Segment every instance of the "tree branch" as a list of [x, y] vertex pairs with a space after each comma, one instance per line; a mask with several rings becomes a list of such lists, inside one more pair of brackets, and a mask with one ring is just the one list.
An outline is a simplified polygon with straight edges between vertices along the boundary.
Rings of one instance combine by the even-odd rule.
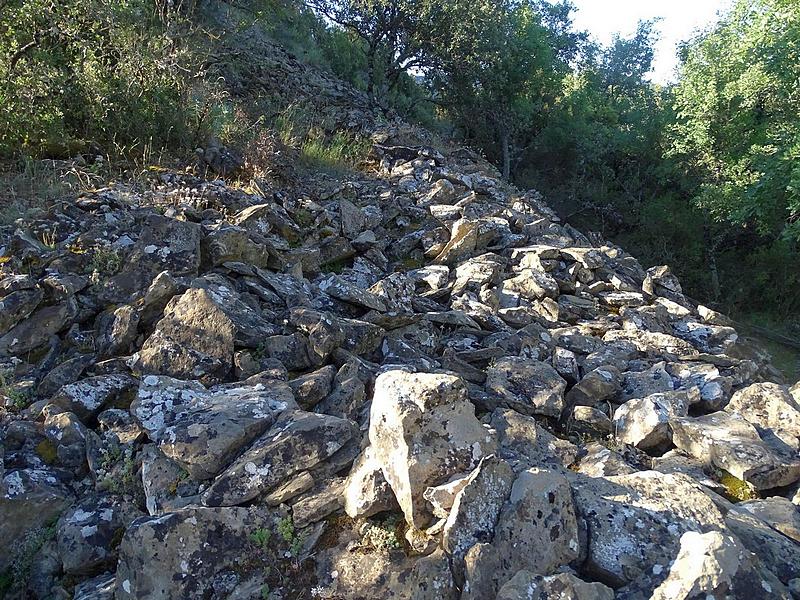
[[29, 51], [39, 45], [40, 42], [35, 36], [34, 39], [20, 48], [11, 56], [7, 72], [7, 76], [10, 77], [12, 75], [18, 61]]

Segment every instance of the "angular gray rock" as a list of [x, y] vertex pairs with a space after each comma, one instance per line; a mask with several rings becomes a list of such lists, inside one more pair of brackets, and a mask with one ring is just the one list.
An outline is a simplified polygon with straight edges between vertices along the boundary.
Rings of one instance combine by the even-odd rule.
[[696, 532], [685, 532], [680, 539], [680, 552], [670, 567], [668, 576], [653, 592], [651, 600], [688, 600], [694, 598], [719, 597], [734, 600], [751, 600], [755, 598], [775, 598], [790, 599], [789, 593], [775, 576], [764, 568], [755, 557], [733, 536], [714, 531], [703, 534]]
[[800, 509], [792, 502], [786, 498], [775, 496], [762, 499], [745, 501], [737, 505], [737, 508], [743, 509], [765, 522], [772, 528], [800, 544]]
[[498, 452], [499, 456], [514, 463], [517, 470], [535, 467], [557, 470], [568, 467], [574, 462], [578, 454], [578, 448], [568, 441], [557, 438], [539, 425], [535, 419], [510, 409], [496, 409], [491, 416], [490, 425], [497, 433], [499, 444]]
[[430, 520], [431, 511], [422, 495], [428, 487], [444, 482], [453, 474], [471, 469], [483, 458], [496, 450], [496, 440], [489, 430], [482, 426], [474, 414], [474, 408], [467, 398], [466, 387], [460, 379], [449, 375], [429, 374], [415, 374], [394, 370], [381, 374], [376, 381], [370, 416], [369, 437], [375, 456], [409, 523], [420, 529]]
[[618, 370], [612, 366], [603, 366], [592, 370], [567, 392], [565, 398], [568, 405], [573, 406], [593, 406], [615, 397], [621, 391], [621, 376]]
[[671, 563], [679, 553], [681, 536], [688, 531], [705, 532], [723, 529], [725, 525], [722, 515], [710, 498], [689, 478], [683, 475], [667, 475], [652, 471], [645, 471], [632, 474], [599, 478], [590, 478], [578, 475], [571, 480], [579, 527], [586, 546], [586, 559], [580, 571], [593, 579], [602, 581], [615, 588], [626, 585], [647, 597], [665, 578]]
[[781, 534], [766, 523], [745, 509], [734, 506], [725, 516], [725, 522], [730, 533], [736, 536], [746, 548], [758, 556], [760, 562], [784, 584], [789, 585], [791, 581], [800, 577], [800, 544]]
[[672, 443], [672, 433], [670, 422], [673, 418], [688, 416], [689, 400], [685, 391], [653, 393], [645, 398], [629, 400], [618, 408], [613, 415], [615, 437], [621, 442], [633, 445], [643, 450], [654, 450], [663, 449]]
[[771, 383], [757, 383], [735, 392], [725, 410], [739, 415], [757, 428], [760, 433], [769, 430], [789, 447], [800, 450], [800, 406], [790, 393], [786, 387]]
[[133, 521], [126, 531], [119, 549], [119, 560], [116, 576], [116, 599], [189, 600], [214, 596], [227, 587], [227, 597], [235, 597], [235, 590], [246, 583], [253, 570], [262, 568], [257, 562], [248, 568], [248, 559], [256, 552], [249, 539], [253, 531], [270, 529], [272, 525], [271, 515], [260, 508], [188, 508], [155, 517], [144, 517]]
[[278, 421], [237, 458], [230, 466], [220, 473], [202, 497], [205, 506], [231, 506], [243, 504], [262, 493], [270, 492], [300, 471], [311, 468], [331, 456], [354, 436], [354, 426], [348, 421], [335, 417], [300, 411], [284, 413]]
[[117, 564], [117, 543], [129, 523], [142, 514], [135, 506], [106, 497], [85, 498], [65, 512], [58, 521], [56, 534], [59, 552], [65, 572], [72, 575], [96, 574]]
[[467, 585], [470, 599], [494, 597], [498, 590], [520, 570], [525, 570], [548, 575], [576, 560], [581, 554], [579, 532], [570, 484], [562, 474], [538, 469], [530, 469], [520, 473], [514, 482], [507, 502], [503, 507], [497, 520], [493, 538], [480, 547], [476, 546], [467, 558]]
[[497, 595], [496, 600], [614, 600], [614, 591], [601, 583], [588, 583], [568, 573], [547, 576], [535, 575], [529, 571], [521, 570], [510, 580], [504, 584]]
[[131, 412], [151, 440], [156, 443], [164, 454], [179, 463], [196, 479], [211, 479], [233, 459], [240, 450], [270, 427], [280, 413], [296, 408], [291, 391], [285, 382], [269, 379], [268, 384], [221, 386], [208, 390], [197, 382], [185, 381], [150, 375], [142, 380], [137, 397], [131, 405]]
[[170, 302], [152, 334], [145, 342], [138, 354], [137, 365], [145, 374], [168, 375], [175, 378], [196, 379], [204, 378], [210, 381], [218, 381], [225, 377], [232, 367], [235, 335], [235, 326], [220, 307], [214, 301], [206, 290], [192, 289]]
[[352, 518], [368, 518], [378, 513], [396, 508], [397, 502], [391, 489], [382, 472], [380, 463], [375, 459], [372, 447], [368, 446], [356, 460], [345, 482], [344, 499], [344, 507], [346, 514]]
[[[59, 477], [59, 473], [51, 469], [43, 467], [41, 468], [8, 471], [4, 474], [0, 488], [0, 538], [8, 543], [22, 539], [25, 532], [46, 526], [60, 515], [73, 501], [72, 495]], [[15, 558], [13, 549], [10, 545], [5, 552], [0, 553], [0, 570], [6, 570]]]
[[73, 412], [84, 421], [98, 415], [100, 411], [112, 404], [118, 404], [124, 407], [128, 406], [135, 395], [138, 387], [137, 381], [128, 375], [118, 374], [114, 375], [101, 375], [84, 379], [64, 386], [52, 397], [51, 402], [69, 411]]
[[800, 479], [800, 458], [795, 451], [778, 452], [761, 439], [755, 427], [739, 416], [726, 411], [722, 411], [695, 418], [677, 418], [672, 420], [673, 441], [677, 447], [705, 464], [722, 469], [760, 489], [768, 489], [790, 484]]
[[456, 494], [442, 533], [442, 547], [452, 559], [459, 579], [463, 578], [463, 560], [468, 550], [477, 543], [491, 541], [495, 534], [495, 526], [502, 507], [511, 492], [514, 475], [512, 468], [504, 461], [494, 456], [484, 457]]
[[78, 315], [79, 308], [74, 298], [71, 298], [67, 301], [58, 305], [42, 307], [37, 310], [26, 319], [21, 321], [0, 338], [0, 356], [21, 356], [46, 344], [51, 337], [67, 328]]
[[527, 415], [541, 415], [555, 417], [559, 416], [564, 407], [564, 394], [566, 383], [552, 366], [543, 362], [514, 357], [507, 357], [497, 361], [487, 369], [486, 387], [487, 391], [497, 396], [500, 404]]

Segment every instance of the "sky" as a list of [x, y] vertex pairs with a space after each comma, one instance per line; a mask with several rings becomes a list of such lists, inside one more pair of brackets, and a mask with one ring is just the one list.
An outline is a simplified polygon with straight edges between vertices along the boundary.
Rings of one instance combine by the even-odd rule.
[[651, 76], [652, 82], [663, 83], [675, 80], [674, 71], [678, 63], [676, 55], [677, 45], [680, 41], [690, 38], [698, 28], [702, 29], [715, 22], [720, 11], [724, 13], [731, 6], [731, 0], [572, 0], [578, 9], [574, 16], [575, 28], [581, 30], [588, 30], [598, 42], [605, 44], [610, 42], [614, 33], [619, 33], [624, 37], [632, 35], [635, 31], [639, 20], [661, 17], [661, 21], [656, 27], [661, 36], [655, 48], [654, 68]]

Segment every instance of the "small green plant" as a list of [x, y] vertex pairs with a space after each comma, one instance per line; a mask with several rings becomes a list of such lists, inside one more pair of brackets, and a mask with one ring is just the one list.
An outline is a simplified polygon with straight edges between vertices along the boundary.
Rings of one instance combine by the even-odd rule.
[[122, 263], [122, 259], [118, 252], [108, 247], [98, 246], [94, 251], [89, 267], [89, 271], [94, 275], [95, 274], [99, 277], [108, 277], [114, 275], [121, 269]]
[[39, 456], [46, 464], [51, 465], [58, 462], [58, 458], [57, 449], [53, 442], [48, 439], [45, 439], [36, 445], [36, 451]]
[[365, 529], [362, 540], [364, 544], [375, 549], [386, 551], [399, 548], [402, 546], [398, 533], [398, 527], [402, 520], [396, 515], [391, 515], [370, 523]]
[[341, 274], [347, 265], [347, 260], [337, 260], [324, 264], [320, 268], [323, 273], [330, 273]]
[[106, 473], [98, 482], [98, 486], [112, 494], [119, 495], [131, 494], [136, 492], [138, 480], [137, 476], [137, 463], [133, 456], [133, 448], [127, 447], [122, 451], [117, 447], [113, 447], [108, 450], [100, 450], [103, 455], [100, 465]]
[[266, 550], [270, 541], [272, 534], [271, 530], [264, 528], [259, 528], [253, 532], [250, 536], [250, 541], [256, 546], [262, 549]]
[[0, 573], [0, 598], [4, 598], [6, 594], [10, 591], [13, 586], [14, 582], [12, 574], [10, 570], [6, 571], [7, 572]]
[[306, 209], [301, 207], [294, 211], [293, 215], [293, 219], [297, 225], [305, 228], [311, 226], [314, 222], [314, 217], [312, 213]]
[[25, 533], [22, 538], [16, 541], [9, 550], [13, 559], [9, 570], [0, 576], [0, 594], [4, 595], [9, 592], [14, 593], [24, 594], [30, 577], [30, 573], [35, 557], [44, 544], [55, 538], [57, 518], [54, 518], [45, 526], [31, 530]]
[[10, 373], [0, 371], [0, 395], [5, 396], [6, 400], [6, 406], [12, 407], [17, 410], [21, 410], [27, 407], [32, 400], [32, 396], [29, 390], [23, 389], [16, 387], [10, 383]]
[[268, 347], [266, 343], [262, 342], [256, 348], [252, 353], [253, 359], [260, 361], [264, 359], [269, 357], [269, 352]]
[[183, 469], [180, 470], [174, 481], [169, 485], [169, 491], [171, 495], [177, 495], [179, 485], [189, 477], [189, 473]]
[[301, 146], [301, 160], [306, 166], [333, 171], [345, 171], [355, 168], [367, 156], [370, 147], [369, 142], [349, 134], [338, 132], [328, 138], [320, 129], [312, 128], [307, 134]]
[[266, 584], [264, 584], [261, 589], [261, 596], [262, 600], [269, 600], [270, 598], [271, 592], [269, 586]]
[[285, 517], [280, 520], [277, 526], [278, 533], [285, 542], [289, 545], [289, 549], [292, 556], [297, 557], [299, 554], [305, 540], [304, 540], [303, 536], [296, 534], [294, 524], [291, 517]]

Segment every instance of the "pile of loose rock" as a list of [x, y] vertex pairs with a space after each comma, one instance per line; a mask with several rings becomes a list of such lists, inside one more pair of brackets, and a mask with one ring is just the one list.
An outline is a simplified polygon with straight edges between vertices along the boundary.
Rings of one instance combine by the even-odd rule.
[[0, 361], [3, 397], [0, 508], [0, 571], [11, 598], [384, 598], [431, 599], [800, 598], [800, 387], [785, 387], [763, 353], [739, 338], [724, 316], [690, 301], [666, 266], [646, 270], [624, 251], [563, 225], [534, 192], [522, 194], [502, 183], [493, 169], [471, 152], [409, 144], [407, 131], [375, 134], [374, 168], [368, 173], [310, 178], [305, 193], [262, 196], [176, 174], [162, 174], [149, 191], [114, 186], [57, 203], [49, 213], [5, 231], [0, 242]]

